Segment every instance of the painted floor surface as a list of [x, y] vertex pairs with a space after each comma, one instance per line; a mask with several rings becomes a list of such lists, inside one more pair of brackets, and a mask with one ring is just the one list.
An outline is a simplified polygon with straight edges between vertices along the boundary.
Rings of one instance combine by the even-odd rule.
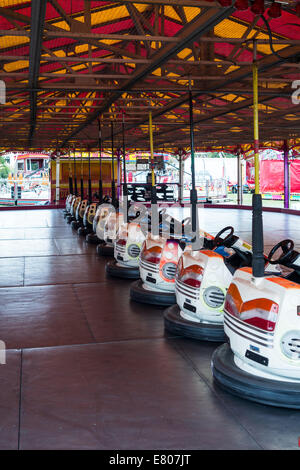
[[[129, 300], [130, 281], [107, 279], [105, 273], [105, 259], [96, 257], [95, 248], [78, 237], [67, 224], [61, 211], [56, 210], [0, 211], [0, 338], [7, 345], [6, 365], [0, 365], [0, 449], [255, 449], [297, 449], [300, 435], [300, 412], [269, 407], [248, 402], [234, 397], [220, 390], [214, 385], [210, 369], [211, 356], [217, 345], [168, 336], [164, 333], [162, 309], [135, 303]], [[226, 225], [232, 224], [243, 239], [251, 242], [251, 211], [205, 209], [200, 218], [200, 227], [214, 235]], [[296, 248], [300, 249], [300, 226], [298, 216], [272, 213], [264, 213], [265, 251], [282, 239], [293, 238]]]

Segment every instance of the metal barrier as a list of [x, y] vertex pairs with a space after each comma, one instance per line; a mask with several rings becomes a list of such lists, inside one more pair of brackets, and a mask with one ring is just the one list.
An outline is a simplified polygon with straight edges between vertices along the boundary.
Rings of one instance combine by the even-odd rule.
[[[131, 200], [141, 202], [147, 202], [151, 200], [151, 184], [143, 183], [129, 183], [127, 186], [128, 191], [128, 195]], [[157, 197], [158, 201], [169, 202], [174, 202], [178, 200], [178, 183], [157, 183], [156, 186]]]
[[42, 177], [36, 178], [12, 178], [0, 179], [0, 204], [5, 205], [15, 205], [27, 202], [30, 204], [38, 204], [44, 201], [48, 201], [50, 194], [50, 184], [48, 178]]

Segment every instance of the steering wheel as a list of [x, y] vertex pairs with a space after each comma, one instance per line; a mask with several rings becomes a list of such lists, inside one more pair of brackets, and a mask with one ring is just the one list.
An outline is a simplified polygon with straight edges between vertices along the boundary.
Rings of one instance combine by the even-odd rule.
[[[275, 264], [280, 263], [278, 264], [283, 264], [289, 260], [291, 254], [292, 254], [294, 247], [294, 242], [290, 239], [285, 239], [274, 246], [269, 253], [267, 258], [270, 264]], [[277, 258], [276, 260], [272, 260], [272, 258], [275, 253], [280, 247], [282, 251], [282, 255]]]
[[[213, 243], [215, 247], [224, 245], [224, 244], [230, 240], [233, 235], [234, 231], [234, 228], [231, 226], [227, 226], [218, 232], [213, 241]], [[222, 237], [220, 236], [227, 232], [229, 231], [228, 235], [225, 236], [225, 238], [220, 238]]]

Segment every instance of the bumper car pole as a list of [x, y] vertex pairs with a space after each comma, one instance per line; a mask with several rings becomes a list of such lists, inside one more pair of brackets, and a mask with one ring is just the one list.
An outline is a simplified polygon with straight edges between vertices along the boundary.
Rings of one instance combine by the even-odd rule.
[[81, 198], [84, 199], [84, 189], [83, 172], [83, 159], [82, 148], [81, 150], [81, 183], [80, 181], [81, 185]]
[[253, 196], [252, 230], [252, 243], [253, 249], [252, 266], [253, 278], [260, 278], [264, 276], [264, 267], [265, 265], [263, 251], [264, 246], [262, 214], [262, 198], [260, 192], [259, 169], [259, 130], [258, 107], [258, 79], [257, 52], [257, 45], [255, 39], [253, 42], [253, 62], [252, 66], [253, 82], [253, 120], [254, 142], [254, 155], [255, 177], [255, 193]]
[[151, 165], [151, 231], [152, 235], [157, 236], [159, 235], [159, 220], [157, 202], [157, 195], [155, 183], [154, 161], [153, 138], [152, 112], [149, 110], [149, 135], [150, 143]]
[[116, 196], [115, 179], [114, 158], [114, 143], [113, 124], [113, 120], [111, 123], [111, 142], [112, 160], [112, 175], [111, 186], [112, 200], [112, 204], [115, 208], [117, 204]]
[[[111, 150], [112, 154], [111, 169], [111, 203], [117, 210], [118, 204], [118, 202], [116, 198], [115, 186], [115, 182], [114, 177], [115, 179], [114, 164], [114, 144], [113, 125], [113, 121], [111, 121]], [[97, 246], [96, 250], [98, 255], [103, 256], [113, 257], [114, 255], [114, 246], [109, 245], [106, 243], [101, 243]]]
[[[77, 198], [78, 194], [77, 182], [76, 165], [76, 161], [75, 150], [74, 148], [73, 155], [73, 161], [74, 179], [74, 194]], [[66, 219], [68, 224], [71, 224], [72, 221], [76, 220], [75, 214], [69, 214]]]
[[[73, 195], [73, 184], [72, 169], [71, 164], [70, 153], [69, 151], [68, 160], [68, 164], [69, 172], [68, 170], [69, 176], [68, 178], [69, 182], [69, 195]], [[69, 216], [69, 211], [66, 207], [63, 212], [65, 218], [68, 214]]]
[[102, 174], [102, 139], [101, 124], [99, 116], [97, 120], [98, 124], [98, 136], [99, 156], [99, 204], [102, 204], [103, 202], [103, 193]]
[[73, 150], [74, 173], [74, 186], [75, 196], [78, 196], [77, 178], [76, 161], [75, 147]]
[[[101, 124], [99, 116], [97, 119], [98, 125], [98, 137], [99, 159], [99, 185], [98, 192], [99, 190], [98, 198], [99, 204], [98, 202], [99, 207], [103, 202], [103, 194], [102, 173], [102, 139]], [[93, 230], [92, 232], [87, 234], [86, 237], [86, 241], [91, 244], [97, 244], [101, 243], [101, 241], [98, 237], [94, 230], [95, 230], [95, 227], [93, 222]]]
[[127, 179], [126, 170], [126, 158], [125, 137], [125, 125], [124, 116], [124, 112], [123, 110], [122, 123], [122, 140], [123, 160], [123, 196], [124, 218], [124, 222], [127, 223], [128, 219], [129, 206], [128, 197]]
[[191, 158], [191, 168], [192, 184], [192, 188], [190, 192], [191, 214], [191, 220], [193, 239], [193, 245], [194, 245], [193, 249], [200, 249], [199, 230], [198, 224], [197, 203], [198, 198], [197, 193], [195, 182], [195, 165], [194, 142], [194, 131], [193, 108], [193, 103], [191, 87], [190, 85], [189, 90], [189, 109], [190, 131], [190, 136]]
[[[80, 164], [80, 188], [81, 204], [84, 199], [84, 190], [83, 171], [83, 160], [82, 149], [79, 150], [81, 150], [80, 155], [81, 153]], [[72, 221], [71, 225], [73, 229], [78, 231], [82, 226], [83, 228], [83, 220], [79, 213], [78, 218], [76, 214], [75, 215], [75, 220]], [[74, 156], [75, 154], [75, 147], [74, 149]]]

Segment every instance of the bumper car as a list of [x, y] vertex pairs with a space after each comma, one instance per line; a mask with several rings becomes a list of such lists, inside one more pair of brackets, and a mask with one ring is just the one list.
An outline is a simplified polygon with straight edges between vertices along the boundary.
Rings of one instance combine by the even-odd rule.
[[106, 266], [106, 271], [107, 275], [114, 277], [130, 279], [138, 279], [140, 275], [139, 270], [139, 259], [142, 245], [145, 239], [145, 235], [140, 223], [130, 222], [120, 226], [114, 246], [114, 260], [107, 263]]
[[86, 199], [81, 199], [81, 200], [77, 207], [75, 215], [75, 221], [74, 219], [71, 223], [71, 226], [73, 230], [76, 230], [83, 225], [83, 219], [85, 211], [88, 205], [88, 200]]
[[[152, 229], [151, 222], [152, 214], [145, 214], [137, 219], [138, 223], [134, 220], [127, 224], [122, 224], [115, 243], [115, 249], [114, 254], [115, 260], [107, 264], [107, 273], [113, 276], [125, 278], [140, 279], [140, 255], [145, 246], [145, 242], [147, 238], [147, 246], [152, 243], [160, 249], [159, 244], [165, 245], [166, 241], [168, 243], [166, 252], [168, 251], [167, 257], [169, 256], [172, 244], [168, 242], [167, 237], [171, 232], [174, 237], [174, 228], [175, 222], [172, 216], [167, 215], [165, 209], [161, 209], [158, 213], [158, 231], [159, 235], [156, 236], [148, 232]], [[168, 265], [163, 272], [171, 277], [175, 267]], [[175, 256], [177, 244], [175, 240], [172, 249]], [[150, 273], [150, 277], [154, 273]], [[168, 297], [168, 292], [165, 293]]]
[[96, 209], [95, 214], [90, 217], [90, 221], [92, 221], [92, 228], [91, 232], [87, 233], [86, 238], [87, 243], [90, 243], [94, 245], [97, 245], [103, 241], [99, 238], [97, 234], [97, 226], [100, 220], [103, 215], [103, 208], [102, 204], [110, 204], [110, 199], [108, 196], [104, 196], [102, 203], [99, 202]]
[[65, 219], [67, 215], [70, 215], [71, 205], [74, 197], [75, 197], [74, 195], [70, 193], [67, 197], [65, 203], [65, 209], [63, 209], [63, 214]]
[[81, 201], [81, 197], [79, 196], [75, 196], [72, 201], [70, 209], [70, 214], [66, 216], [66, 220], [68, 224], [70, 224], [74, 221], [76, 220], [76, 212], [79, 205]]
[[[225, 333], [229, 340], [229, 344], [224, 344], [214, 352], [212, 360], [212, 370], [215, 382], [224, 389], [237, 396], [256, 402], [269, 405], [288, 408], [300, 409], [300, 253], [294, 250], [293, 240], [284, 240], [276, 245], [268, 255], [268, 261], [272, 264], [277, 263], [291, 269], [290, 273], [284, 277], [268, 275], [266, 272], [263, 277], [254, 277], [251, 268], [243, 268], [236, 271], [227, 293], [225, 305], [224, 322]], [[273, 256], [278, 249], [282, 249], [282, 254], [274, 261]]]
[[93, 231], [93, 220], [95, 216], [97, 208], [97, 204], [95, 201], [94, 203], [90, 203], [87, 205], [83, 215], [82, 224], [78, 229], [77, 232], [79, 236], [85, 236]]
[[[124, 222], [124, 215], [122, 211], [112, 210], [112, 205], [106, 205], [102, 204], [100, 212], [96, 215], [98, 219], [96, 227], [96, 234], [100, 242], [96, 249], [98, 256], [107, 256], [114, 257], [114, 244], [119, 229]], [[136, 219], [141, 218], [141, 225], [145, 231], [145, 220], [149, 220], [148, 216], [143, 218], [139, 210], [140, 206], [133, 204], [127, 218], [129, 222]]]
[[[176, 304], [175, 285], [175, 276], [178, 262], [185, 248], [189, 241], [185, 234], [185, 221], [181, 221], [181, 233], [173, 234], [172, 238], [168, 238], [159, 236], [148, 235], [142, 247], [139, 264], [140, 272], [140, 279], [136, 281], [131, 285], [130, 294], [132, 300], [143, 303], [165, 306]], [[201, 231], [201, 236], [207, 241], [214, 238], [208, 234]]]
[[[210, 341], [225, 341], [223, 318], [224, 305], [226, 293], [236, 269], [245, 266], [251, 266], [252, 258], [251, 246], [240, 239], [234, 233], [233, 227], [226, 227], [219, 232], [211, 243], [210, 249], [205, 249], [194, 251], [186, 249], [179, 261], [175, 280], [176, 304], [166, 309], [164, 317], [165, 329], [172, 333], [194, 339]], [[226, 250], [222, 255], [218, 251], [220, 247]], [[229, 232], [223, 239], [221, 235]]]
[[96, 234], [100, 241], [99, 245], [97, 245], [96, 251], [99, 256], [107, 256], [114, 257], [114, 242], [119, 228], [123, 222], [123, 214], [119, 212], [113, 211], [108, 207], [102, 207], [101, 213], [99, 216], [99, 220], [96, 229]]
[[131, 299], [138, 302], [164, 306], [171, 305], [176, 301], [174, 283], [175, 276], [178, 260], [182, 253], [182, 247], [179, 240], [173, 239], [165, 239], [161, 237], [156, 237], [149, 234], [142, 247], [139, 265], [140, 275], [141, 279], [137, 280], [131, 285], [130, 292]]

